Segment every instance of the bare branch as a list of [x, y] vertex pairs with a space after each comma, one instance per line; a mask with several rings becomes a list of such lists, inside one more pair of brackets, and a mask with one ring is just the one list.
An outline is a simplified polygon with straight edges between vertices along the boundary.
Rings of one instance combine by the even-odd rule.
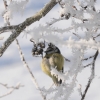
[[[5, 51], [9, 46], [17, 37], [17, 35], [18, 37], [20, 33], [28, 26], [37, 21], [38, 21], [48, 13], [57, 3], [56, 0], [51, 0], [50, 2], [43, 7], [43, 9], [42, 9], [37, 13], [33, 16], [29, 18], [28, 18], [22, 23], [18, 25], [13, 29], [15, 29], [15, 33], [14, 31], [13, 34], [10, 35], [8, 39], [4, 42], [0, 48], [0, 56], [2, 56]], [[4, 27], [1, 29], [2, 30]], [[10, 25], [9, 27], [11, 27]]]
[[82, 38], [78, 35], [79, 34], [74, 33], [72, 33], [76, 36], [80, 39]]
[[17, 25], [13, 26], [9, 26], [1, 27], [0, 30], [0, 34], [6, 32], [10, 32], [18, 27]]
[[98, 36], [93, 37], [94, 39], [100, 36], [100, 34], [96, 35]]
[[32, 80], [35, 86], [39, 91], [43, 99], [44, 100], [46, 100], [46, 98], [43, 94], [40, 88], [39, 87], [37, 82], [33, 74], [26, 61], [24, 57], [24, 55], [21, 50], [20, 46], [17, 39], [16, 38], [16, 43], [19, 50], [20, 58], [21, 56], [21, 61], [22, 61], [24, 65], [27, 69], [32, 78]]
[[89, 64], [84, 66], [85, 69], [87, 67], [93, 64], [91, 63]]
[[94, 77], [95, 73], [95, 62], [99, 53], [98, 50], [97, 50], [94, 57], [91, 70], [91, 75], [89, 79], [85, 90], [84, 89], [84, 94], [83, 92], [81, 100], [85, 100], [84, 99], [89, 88]]
[[70, 62], [71, 61], [63, 56], [65, 60], [66, 61]]
[[84, 60], [87, 60], [92, 58], [96, 55], [94, 55], [87, 58], [82, 59]]
[[[95, 57], [95, 55], [92, 55], [94, 56], [90, 56], [89, 58], [84, 58], [83, 61], [86, 60], [88, 60]], [[94, 62], [95, 61], [91, 62], [90, 64], [84, 66], [84, 68], [85, 68], [93, 64]]]

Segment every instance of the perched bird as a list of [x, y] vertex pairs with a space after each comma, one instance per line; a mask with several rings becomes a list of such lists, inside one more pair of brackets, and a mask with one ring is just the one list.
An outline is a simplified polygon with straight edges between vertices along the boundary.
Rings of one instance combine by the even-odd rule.
[[50, 76], [55, 84], [56, 85], [58, 85], [62, 83], [62, 80], [58, 81], [58, 78], [53, 75], [51, 75], [51, 71], [50, 73], [51, 70], [51, 67], [55, 67], [54, 68], [56, 67], [57, 70], [61, 72], [62, 71], [63, 73], [64, 60], [63, 56], [61, 54], [60, 50], [57, 48], [59, 47], [57, 47], [51, 43], [48, 45], [47, 51], [46, 49], [45, 53], [47, 54], [43, 57], [41, 64], [42, 71], [49, 76]]

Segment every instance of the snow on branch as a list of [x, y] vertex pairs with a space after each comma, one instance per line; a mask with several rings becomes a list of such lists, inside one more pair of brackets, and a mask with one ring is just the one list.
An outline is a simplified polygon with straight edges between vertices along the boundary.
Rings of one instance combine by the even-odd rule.
[[77, 47], [78, 48], [85, 47], [95, 49], [100, 51], [100, 43], [98, 42], [96, 42], [92, 39], [88, 40], [88, 41], [84, 39], [80, 39], [79, 41], [76, 41], [70, 38], [68, 38], [70, 39], [66, 41], [65, 45], [66, 45], [70, 48]]
[[[37, 21], [38, 21], [43, 17], [57, 4], [56, 0], [52, 0], [47, 4], [38, 12], [33, 16], [32, 16], [29, 18], [28, 18], [22, 23], [18, 25], [16, 25], [15, 29], [14, 27], [15, 30], [9, 37], [2, 45], [0, 48], [0, 56], [2, 56], [5, 51], [9, 46], [17, 37], [17, 35], [18, 37], [20, 33], [28, 26]], [[5, 32], [3, 29], [5, 28], [3, 27], [1, 28], [2, 32], [4, 31]], [[6, 29], [8, 29], [7, 26]], [[11, 25], [10, 27], [12, 27]]]
[[[64, 45], [72, 49], [73, 57], [71, 61], [71, 66], [69, 66], [69, 70], [67, 74], [65, 73], [59, 73], [56, 69], [52, 69], [51, 71], [52, 75], [56, 76], [59, 80], [62, 79], [63, 83], [58, 87], [48, 89], [42, 88], [39, 87], [33, 74], [25, 60], [24, 56], [20, 48], [18, 41], [16, 39], [17, 46], [18, 46], [21, 58], [22, 61], [24, 65], [28, 70], [36, 87], [40, 92], [40, 93], [44, 100], [47, 99], [47, 96], [52, 93], [55, 95], [49, 100], [68, 100], [71, 95], [74, 91], [74, 87], [75, 89], [77, 79], [76, 79], [79, 72], [81, 72], [84, 68], [89, 66], [92, 65], [91, 74], [91, 75], [87, 84], [87, 86], [84, 92], [80, 92], [82, 99], [80, 100], [84, 100], [84, 99], [92, 81], [94, 77], [94, 69], [95, 61], [98, 55], [98, 51], [100, 51], [100, 42], [96, 42], [95, 39], [95, 38], [97, 38], [92, 36], [97, 32], [94, 30], [100, 29], [100, 12], [97, 12], [95, 8], [95, 0], [91, 0], [89, 1], [87, 0], [83, 2], [80, 2], [77, 0], [78, 5], [79, 4], [78, 8], [76, 5], [75, 7], [75, 0], [64, 0], [66, 1], [62, 3], [63, 0], [57, 0], [57, 2], [55, 0], [51, 0], [42, 10], [35, 15], [27, 19], [22, 23], [13, 27], [14, 26], [9, 26], [5, 27], [1, 28], [1, 33], [4, 32], [8, 30], [10, 27], [11, 29], [10, 30], [14, 29], [13, 32], [8, 39], [4, 43], [0, 48], [0, 52], [1, 56], [7, 48], [16, 38], [26, 27], [39, 20], [49, 12], [57, 3], [58, 2], [61, 6], [62, 8], [62, 12], [60, 13], [64, 16], [61, 16], [61, 18], [51, 20], [53, 21], [48, 22], [46, 26], [40, 25], [30, 30], [27, 30], [27, 33], [31, 35], [35, 42], [39, 42], [37, 41], [42, 38], [43, 39], [48, 42], [51, 42], [57, 45], [59, 44]], [[66, 19], [67, 16], [67, 19], [72, 17], [72, 25], [65, 29], [56, 28], [52, 26], [50, 26], [59, 21]], [[75, 40], [70, 37], [69, 38], [68, 40], [64, 40], [62, 33], [67, 32], [69, 32], [71, 30], [77, 31], [74, 33], [73, 34], [79, 38], [79, 40]], [[91, 48], [97, 50], [98, 50], [95, 55], [84, 59], [84, 53], [87, 48]], [[81, 30], [86, 29], [84, 33], [86, 34], [84, 38], [83, 39], [76, 33], [80, 27]], [[93, 58], [93, 62], [85, 66], [83, 66], [82, 61], [90, 59], [91, 58]], [[86, 13], [90, 16], [87, 18], [85, 18], [85, 15]], [[78, 19], [82, 21], [80, 22], [76, 22], [75, 19]], [[66, 82], [69, 80], [71, 80], [70, 84]], [[4, 31], [4, 29], [2, 28], [5, 28], [6, 30]], [[61, 34], [56, 34], [56, 33], [60, 33]], [[98, 37], [99, 35], [96, 36]]]
[[[73, 92], [74, 92], [74, 88], [76, 85], [76, 80], [77, 72], [73, 77], [71, 82], [69, 83], [62, 82], [64, 83], [60, 85], [59, 86], [54, 88], [52, 87], [48, 89], [44, 88], [46, 87], [41, 88], [41, 89], [46, 96], [47, 96], [49, 100], [66, 100], [64, 99], [68, 100]], [[54, 71], [56, 75], [58, 75], [58, 78], [60, 74], [61, 75], [59, 72], [55, 71], [54, 70], [53, 68], [53, 72]], [[52, 94], [52, 97], [49, 97], [50, 94]], [[67, 75], [64, 75], [64, 78], [66, 76], [67, 78]], [[62, 75], [63, 77], [63, 74]], [[68, 79], [67, 80], [68, 82]]]
[[66, 77], [68, 73], [65, 73], [59, 72], [55, 69], [57, 68], [51, 68], [51, 74], [52, 76], [56, 76], [58, 79], [59, 81], [61, 79], [63, 83], [65, 80], [67, 80], [68, 77]]
[[8, 86], [8, 84], [6, 84], [0, 83], [0, 85], [1, 85], [7, 89], [8, 89], [10, 90], [6, 93], [2, 95], [0, 95], [0, 98], [4, 97], [10, 94], [15, 90], [19, 89], [19, 88], [24, 86], [25, 85], [21, 85], [19, 82], [16, 86]]
[[94, 79], [95, 73], [95, 62], [97, 58], [99, 51], [97, 50], [94, 57], [92, 66], [91, 70], [91, 74], [89, 78], [88, 82], [86, 86], [86, 88], [83, 93], [82, 96], [81, 100], [84, 100], [87, 92], [90, 86], [93, 79]]
[[[44, 88], [45, 87], [41, 88], [41, 89], [45, 95], [49, 97], [47, 98], [50, 100], [68, 100], [73, 92], [74, 92], [74, 89], [76, 85], [76, 81], [78, 81], [76, 79], [78, 72], [74, 74], [74, 75], [70, 83], [65, 83], [66, 77], [68, 77], [67, 74], [65, 76], [62, 72], [62, 74], [56, 71], [58, 70], [54, 69], [56, 70], [52, 69], [52, 74], [56, 75], [57, 77], [57, 74], [59, 78], [60, 77], [62, 79], [64, 79], [64, 82], [60, 85], [59, 86], [54, 88], [52, 87], [48, 89]], [[50, 97], [47, 95], [49, 95], [52, 94], [52, 97]], [[68, 78], [67, 81], [69, 80]]]
[[32, 78], [33, 83], [35, 86], [39, 91], [43, 99], [44, 100], [46, 100], [46, 98], [43, 94], [35, 78], [33, 74], [26, 61], [24, 57], [24, 55], [21, 50], [18, 40], [16, 38], [16, 43], [18, 48], [21, 60], [23, 63], [23, 64], [27, 69]]
[[24, 10], [25, 7], [29, 0], [22, 0], [24, 1], [21, 0], [19, 1], [11, 1], [9, 5], [8, 6], [7, 10], [11, 12], [12, 13], [16, 12], [17, 10], [19, 12], [20, 10], [20, 12]]
[[49, 26], [48, 27], [59, 21], [63, 20], [67, 20], [63, 17], [57, 19], [56, 18], [52, 18], [52, 20], [51, 21], [46, 23], [47, 25], [45, 26]]
[[13, 13], [17, 11], [18, 12], [22, 12], [24, 10], [25, 6], [29, 0], [19, 1], [13, 1], [11, 0], [8, 6], [8, 1], [4, 0], [3, 0], [5, 8], [5, 9], [2, 14], [2, 15], [4, 19], [5, 24], [6, 26], [9, 25], [10, 25], [10, 24], [9, 20], [13, 17]]
[[[86, 12], [90, 14], [92, 16], [94, 16], [89, 18], [88, 18], [86, 22], [78, 23], [76, 23], [73, 19], [72, 24], [72, 26], [66, 29], [62, 29], [51, 27], [41, 27], [41, 26], [40, 24], [39, 28], [34, 28], [33, 31], [37, 33], [36, 40], [39, 38], [40, 38], [39, 32], [40, 31], [42, 32], [40, 33], [45, 32], [50, 33], [55, 32], [62, 33], [67, 32], [73, 29], [76, 30], [78, 30], [79, 26], [82, 30], [84, 28], [92, 30], [91, 29], [92, 26], [94, 30], [96, 28], [100, 29], [99, 28], [99, 20], [100, 15], [99, 12], [95, 11], [92, 10], [87, 8], [87, 10], [86, 8], [84, 12], [84, 10], [80, 8], [79, 11], [75, 9], [73, 9], [74, 3], [74, 1], [66, 1], [65, 4], [65, 8], [64, 6], [65, 10], [64, 9], [65, 13], [70, 13], [72, 18], [75, 13], [75, 16], [74, 17], [76, 18], [80, 16], [79, 20], [80, 19], [82, 19], [83, 22], [84, 18], [83, 14]], [[53, 1], [49, 1], [51, 2], [49, 3], [41, 10], [36, 15], [29, 18], [21, 24], [17, 25], [16, 28], [15, 33], [10, 36], [0, 49], [0, 51], [1, 57], [3, 53], [6, 49], [13, 41], [25, 28], [34, 22], [38, 20], [43, 16], [45, 16], [49, 10], [52, 10], [50, 9], [58, 3], [54, 0], [51, 0]], [[64, 19], [66, 18], [63, 18], [59, 19], [55, 19], [49, 23], [47, 23], [47, 26], [53, 24], [58, 21], [62, 19]], [[94, 34], [94, 33], [90, 31], [87, 32], [84, 33], [86, 33], [88, 38], [93, 36], [91, 35]], [[48, 39], [47, 40], [49, 39], [47, 37], [51, 36], [50, 35], [45, 37], [43, 37]], [[83, 3], [81, 5], [85, 3], [83, 1]], [[1, 29], [2, 30], [1, 33], [4, 31]], [[92, 7], [91, 5], [93, 4], [91, 4], [90, 7]], [[62, 43], [64, 42], [59, 41]], [[6, 43], [7, 45], [7, 46], [5, 45]], [[94, 5], [93, 1], [92, 2]], [[97, 20], [98, 18], [98, 21], [95, 20]], [[58, 40], [57, 43], [59, 40], [58, 38]], [[66, 9], [67, 7], [67, 11]], [[39, 31], [37, 31], [38, 29]], [[78, 2], [79, 4], [79, 1]], [[87, 4], [87, 1], [86, 2]], [[36, 17], [36, 20], [35, 19]], [[33, 36], [34, 38], [34, 35]], [[54, 37], [55, 39], [55, 36]]]
[[[60, 36], [56, 34], [55, 30], [59, 30], [60, 29], [54, 28], [54, 27], [48, 27], [48, 26], [39, 25], [39, 27], [36, 27], [30, 30], [26, 30], [26, 33], [28, 33], [28, 35], [30, 35], [32, 39], [33, 38], [35, 42], [38, 42], [40, 38], [41, 39], [41, 38], [44, 39], [45, 41], [50, 42], [52, 41], [52, 43], [57, 43], [58, 42], [58, 43], [61, 42], [62, 43], [63, 42], [62, 39], [63, 38], [62, 36], [61, 33], [60, 33]], [[36, 35], [37, 32], [37, 35]], [[60, 31], [59, 32], [60, 32]]]

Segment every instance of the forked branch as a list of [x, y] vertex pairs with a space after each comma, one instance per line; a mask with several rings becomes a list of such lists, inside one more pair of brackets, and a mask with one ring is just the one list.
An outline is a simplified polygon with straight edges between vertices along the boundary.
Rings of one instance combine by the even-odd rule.
[[29, 18], [28, 18], [23, 22], [18, 25], [14, 26], [15, 27], [11, 26], [3, 27], [0, 29], [0, 33], [7, 31], [9, 28], [12, 29], [14, 29], [14, 31], [9, 37], [2, 45], [0, 48], [0, 56], [2, 56], [5, 51], [9, 46], [17, 37], [17, 35], [18, 37], [20, 33], [28, 26], [37, 21], [38, 21], [43, 17], [57, 4], [56, 0], [52, 0], [47, 4], [38, 12], [33, 16], [32, 16]]
[[94, 57], [91, 70], [91, 75], [89, 79], [85, 89], [82, 95], [82, 96], [81, 100], [85, 100], [84, 99], [89, 88], [91, 84], [93, 79], [94, 79], [95, 71], [95, 62], [99, 53], [98, 50], [97, 50], [94, 56]]

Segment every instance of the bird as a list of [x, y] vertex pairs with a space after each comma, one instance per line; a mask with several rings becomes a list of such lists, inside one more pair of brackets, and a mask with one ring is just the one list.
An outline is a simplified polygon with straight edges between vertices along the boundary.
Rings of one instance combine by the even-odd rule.
[[56, 86], [60, 85], [62, 82], [61, 78], [59, 81], [58, 78], [56, 76], [52, 75], [51, 74], [51, 69], [52, 67], [57, 69], [57, 71], [62, 72], [64, 71], [64, 58], [60, 51], [58, 47], [51, 43], [50, 44], [49, 42], [48, 47], [45, 52], [46, 53], [44, 57], [42, 59], [41, 63], [41, 67], [42, 71], [50, 77], [51, 77], [53, 81]]

